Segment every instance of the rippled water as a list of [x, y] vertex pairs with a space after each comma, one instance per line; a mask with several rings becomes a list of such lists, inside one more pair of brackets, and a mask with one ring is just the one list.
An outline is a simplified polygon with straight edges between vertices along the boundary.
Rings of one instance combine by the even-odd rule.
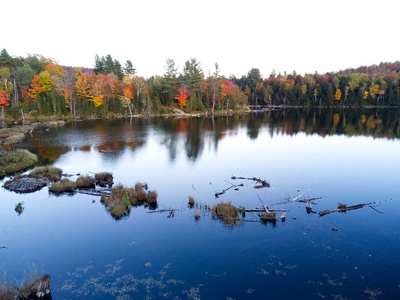
[[[315, 111], [295, 110], [216, 118], [99, 120], [72, 122], [61, 128], [40, 129], [34, 132], [20, 145], [38, 154], [42, 165], [51, 164], [70, 174], [90, 174], [103, 171], [112, 171], [116, 183], [132, 186], [137, 182], [145, 182], [158, 192], [158, 209], [176, 208], [175, 218], [167, 218], [169, 213], [151, 213], [144, 207], [133, 208], [127, 218], [115, 221], [96, 196], [77, 194], [70, 196], [54, 196], [46, 188], [31, 194], [16, 194], [0, 188], [0, 248], [0, 265], [10, 278], [22, 279], [26, 271], [37, 269], [51, 275], [52, 299], [228, 299], [305, 298], [398, 299], [400, 295], [399, 171], [400, 167], [399, 110], [334, 111], [326, 110]], [[188, 196], [193, 196], [198, 203], [211, 205], [219, 201], [231, 201], [234, 205], [248, 208], [261, 207], [262, 202], [271, 207], [288, 210], [286, 222], [261, 224], [255, 214], [247, 214], [248, 222], [230, 228], [199, 209], [201, 216], [197, 222], [194, 217], [196, 210], [187, 208]], [[358, 210], [319, 216], [319, 211], [337, 208], [339, 202], [349, 205], [374, 202], [376, 211], [367, 206]], [[304, 203], [274, 204], [297, 197], [303, 193], [303, 197], [323, 197], [312, 204], [315, 213], [307, 214]], [[272, 188], [254, 189], [252, 181], [231, 179], [231, 175], [267, 179]], [[237, 190], [231, 189], [215, 200], [215, 193], [239, 183], [245, 184]], [[25, 209], [20, 216], [13, 209], [21, 200]]]

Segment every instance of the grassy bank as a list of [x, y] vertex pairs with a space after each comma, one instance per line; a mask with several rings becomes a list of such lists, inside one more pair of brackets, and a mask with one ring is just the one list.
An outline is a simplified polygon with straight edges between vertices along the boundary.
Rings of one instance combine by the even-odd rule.
[[19, 149], [15, 150], [6, 151], [0, 158], [0, 177], [1, 177], [25, 170], [26, 169], [34, 166], [38, 160], [37, 155], [33, 154], [27, 150], [23, 149]]

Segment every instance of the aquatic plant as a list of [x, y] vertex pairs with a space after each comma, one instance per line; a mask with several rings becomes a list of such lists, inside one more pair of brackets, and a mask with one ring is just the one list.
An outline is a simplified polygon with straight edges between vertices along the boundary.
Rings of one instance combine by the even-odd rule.
[[233, 206], [231, 202], [225, 202], [223, 201], [221, 202], [213, 205], [212, 210], [212, 217], [215, 219], [219, 219], [225, 224], [223, 225], [231, 226], [241, 224], [242, 220], [238, 215], [239, 209], [234, 206]]
[[190, 196], [188, 198], [188, 204], [190, 208], [193, 208], [195, 204], [195, 202], [194, 197]]
[[106, 187], [108, 185], [110, 188], [113, 184], [113, 177], [112, 173], [107, 172], [103, 172], [101, 173], [96, 173], [95, 176], [95, 180], [96, 184], [102, 187]]
[[104, 192], [101, 197], [101, 201], [114, 218], [118, 220], [124, 216], [128, 215], [132, 206], [148, 205], [154, 210], [157, 206], [157, 191], [150, 191], [146, 194], [141, 183], [136, 183], [135, 188], [129, 188], [125, 187], [121, 184], [119, 184], [112, 189], [110, 194]]
[[3, 176], [21, 171], [33, 166], [38, 160], [37, 155], [33, 154], [27, 150], [23, 149], [19, 149], [15, 150], [6, 151], [0, 158], [0, 177]]
[[20, 215], [23, 211], [24, 208], [23, 207], [21, 202], [19, 202], [15, 207], [15, 211]]
[[347, 205], [346, 204], [338, 203], [338, 209], [346, 209], [347, 207]]
[[122, 184], [118, 184], [117, 186], [112, 189], [110, 194], [103, 193], [100, 201], [104, 204], [106, 208], [111, 214], [117, 220], [130, 213], [131, 205], [137, 205], [137, 199], [135, 195], [135, 190], [131, 188], [125, 188]]
[[82, 189], [95, 188], [95, 179], [90, 177], [91, 176], [81, 176], [77, 179], [76, 184], [77, 188]]
[[149, 205], [153, 205], [157, 204], [157, 196], [158, 196], [156, 191], [149, 191], [147, 194], [147, 202]]
[[[143, 184], [141, 183], [136, 183], [135, 186], [136, 197], [138, 201], [145, 201], [146, 199], [146, 192], [144, 190]], [[147, 188], [147, 185], [146, 186]]]
[[60, 182], [56, 182], [49, 186], [49, 190], [50, 192], [58, 194], [63, 193], [71, 193], [75, 191], [77, 187], [75, 182], [65, 178], [66, 179], [62, 179]]
[[61, 178], [62, 174], [62, 170], [58, 168], [50, 166], [40, 166], [42, 167], [37, 167], [34, 169], [29, 173], [29, 177], [40, 178], [40, 177], [44, 177], [50, 180], [51, 181], [59, 181]]

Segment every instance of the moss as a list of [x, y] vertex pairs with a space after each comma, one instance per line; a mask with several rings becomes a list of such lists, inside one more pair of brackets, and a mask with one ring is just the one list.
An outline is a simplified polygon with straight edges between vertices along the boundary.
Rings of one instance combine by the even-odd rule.
[[76, 184], [77, 188], [82, 189], [95, 188], [95, 179], [92, 178], [88, 176], [82, 176], [77, 179]]
[[234, 206], [233, 206], [231, 202], [226, 202], [222, 201], [222, 202], [215, 204], [212, 208], [212, 217], [215, 219], [219, 219], [225, 224], [223, 225], [231, 226], [241, 224], [242, 220], [238, 215], [238, 213], [239, 209]]
[[62, 175], [62, 170], [58, 168], [50, 166], [40, 166], [42, 167], [37, 167], [30, 172], [29, 177], [40, 178], [40, 177], [44, 177], [54, 182], [60, 180]]
[[18, 172], [26, 169], [33, 166], [38, 160], [37, 155], [33, 154], [27, 150], [23, 149], [14, 150], [6, 151], [2, 157], [0, 157], [0, 173], [10, 174]]
[[76, 183], [68, 179], [63, 179], [59, 182], [56, 182], [52, 184], [49, 188], [49, 190], [50, 192], [58, 194], [63, 193], [71, 193], [75, 191], [77, 187], [76, 188]]

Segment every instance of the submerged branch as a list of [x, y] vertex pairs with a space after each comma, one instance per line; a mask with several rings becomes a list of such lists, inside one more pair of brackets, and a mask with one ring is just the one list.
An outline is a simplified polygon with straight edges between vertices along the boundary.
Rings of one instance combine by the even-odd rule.
[[238, 179], [249, 180], [254, 181], [262, 185], [254, 186], [254, 188], [261, 188], [268, 187], [269, 189], [270, 185], [269, 182], [265, 180], [263, 180], [259, 178], [254, 177], [250, 178], [240, 177], [233, 176], [230, 178], [234, 180]]
[[330, 213], [337, 212], [344, 212], [350, 210], [354, 210], [362, 208], [365, 206], [370, 206], [371, 204], [375, 204], [375, 202], [370, 202], [372, 203], [361, 204], [350, 206], [349, 207], [345, 206], [342, 208], [332, 209], [334, 210], [321, 211], [319, 214], [319, 216], [323, 216]]

